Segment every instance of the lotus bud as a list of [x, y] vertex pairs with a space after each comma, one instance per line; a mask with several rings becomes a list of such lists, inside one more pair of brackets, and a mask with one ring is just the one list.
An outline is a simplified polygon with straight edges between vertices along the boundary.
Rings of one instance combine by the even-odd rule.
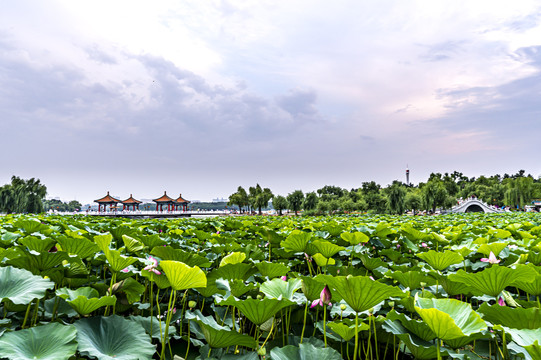
[[374, 308], [370, 308], [368, 311], [371, 316], [374, 312]]
[[49, 276], [44, 276], [44, 279], [49, 279]]
[[193, 308], [195, 308], [197, 304], [196, 301], [191, 300], [191, 301], [188, 302], [188, 307], [192, 309]]
[[266, 348], [264, 347], [262, 347], [257, 350], [257, 354], [260, 356], [265, 356], [266, 354]]
[[63, 260], [62, 263], [62, 265], [66, 266], [70, 263], [66, 260]]
[[420, 282], [420, 286], [423, 288], [426, 287], [427, 284], [424, 282]]
[[502, 306], [506, 306], [505, 299], [504, 301], [503, 297], [499, 297], [498, 301], [498, 305]]
[[341, 304], [340, 306], [340, 310], [343, 311], [344, 311], [348, 308], [347, 307], [345, 304]]
[[263, 297], [260, 293], [259, 295], [258, 293], [257, 298], [259, 300], [263, 299]]
[[395, 302], [393, 301], [388, 301], [388, 305], [392, 308], [394, 308], [395, 304]]
[[327, 285], [326, 285], [322, 291], [320, 295], [320, 299], [322, 304], [326, 305], [330, 304], [331, 298], [332, 296], [330, 291]]
[[252, 296], [248, 295], [247, 298], [248, 299], [252, 299]]
[[286, 277], [285, 275], [281, 277], [281, 280], [286, 281], [287, 281], [287, 275]]

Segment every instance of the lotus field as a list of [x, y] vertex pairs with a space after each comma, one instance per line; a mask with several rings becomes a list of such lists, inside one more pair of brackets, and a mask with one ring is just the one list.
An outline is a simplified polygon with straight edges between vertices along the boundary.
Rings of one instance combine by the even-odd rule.
[[236, 217], [197, 219], [140, 220], [47, 216], [0, 216], [0, 359], [276, 359], [541, 359], [541, 215], [524, 213], [501, 215], [454, 215], [434, 217], [344, 216], [314, 218]]

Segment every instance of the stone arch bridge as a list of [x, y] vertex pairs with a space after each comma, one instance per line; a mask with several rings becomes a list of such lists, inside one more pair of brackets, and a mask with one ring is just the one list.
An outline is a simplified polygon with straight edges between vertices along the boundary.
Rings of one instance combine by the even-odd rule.
[[456, 205], [449, 211], [452, 213], [461, 213], [474, 212], [495, 213], [500, 213], [504, 212], [504, 211], [496, 207], [489, 205], [482, 201], [476, 198], [469, 198]]

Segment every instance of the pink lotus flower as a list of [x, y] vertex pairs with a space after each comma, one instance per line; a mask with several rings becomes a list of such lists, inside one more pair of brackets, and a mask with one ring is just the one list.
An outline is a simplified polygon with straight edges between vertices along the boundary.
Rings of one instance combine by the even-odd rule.
[[313, 301], [311, 305], [311, 309], [318, 305], [323, 306], [328, 305], [332, 305], [330, 301], [332, 296], [328, 286], [325, 286], [323, 290], [322, 290], [320, 294], [320, 298]]
[[152, 272], [158, 275], [162, 275], [160, 271], [156, 269], [158, 265], [158, 260], [154, 258], [151, 256], [149, 256], [148, 260], [151, 261], [151, 264], [147, 265], [143, 270], [151, 271]]
[[481, 258], [481, 260], [479, 261], [486, 262], [487, 262], [491, 264], [497, 264], [502, 260], [497, 259], [493, 252], [491, 251], [488, 258]]
[[504, 301], [503, 297], [500, 296], [498, 300], [498, 305], [502, 306], [506, 306], [505, 299]]
[[125, 268], [121, 270], [121, 272], [128, 273], [129, 271], [129, 269], [127, 268]]
[[287, 281], [287, 276], [283, 276], [282, 275], [281, 280], [286, 281]]
[[422, 242], [421, 245], [423, 248], [428, 248], [428, 245], [424, 242]]

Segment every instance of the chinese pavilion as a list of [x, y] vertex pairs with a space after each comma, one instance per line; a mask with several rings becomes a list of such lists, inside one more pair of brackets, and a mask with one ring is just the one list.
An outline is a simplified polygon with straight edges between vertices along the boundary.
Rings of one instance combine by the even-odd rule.
[[183, 199], [181, 193], [178, 198], [174, 200], [175, 208], [175, 210], [178, 210], [179, 205], [180, 206], [182, 207], [182, 211], [187, 211], [188, 203], [189, 205], [190, 201]]
[[139, 204], [143, 202], [133, 198], [132, 194], [130, 194], [130, 197], [122, 202], [124, 211], [127, 207], [127, 210], [130, 210], [130, 206], [132, 206], [134, 211], [139, 209]]
[[174, 204], [175, 200], [174, 200], [168, 196], [167, 197], [166, 191], [164, 191], [164, 195], [156, 199], [153, 199], [154, 202], [156, 202], [156, 211], [163, 211], [163, 206], [167, 204], [167, 211], [172, 211], [174, 208]]
[[100, 212], [102, 211], [101, 207], [103, 206], [103, 211], [107, 211], [107, 205], [109, 205], [110, 209], [111, 210], [115, 209], [116, 211], [117, 204], [123, 202], [111, 196], [110, 197], [109, 191], [108, 191], [106, 196], [103, 197], [93, 201], [98, 203], [98, 211]]

